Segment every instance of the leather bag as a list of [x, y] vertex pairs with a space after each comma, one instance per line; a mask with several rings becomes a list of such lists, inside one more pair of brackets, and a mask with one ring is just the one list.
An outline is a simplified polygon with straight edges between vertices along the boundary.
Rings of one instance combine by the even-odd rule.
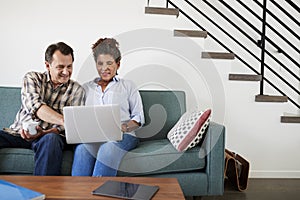
[[225, 161], [224, 176], [228, 181], [232, 183], [235, 188], [240, 191], [243, 191], [247, 189], [248, 183], [249, 169], [250, 165], [248, 161], [240, 155], [227, 149], [225, 149]]

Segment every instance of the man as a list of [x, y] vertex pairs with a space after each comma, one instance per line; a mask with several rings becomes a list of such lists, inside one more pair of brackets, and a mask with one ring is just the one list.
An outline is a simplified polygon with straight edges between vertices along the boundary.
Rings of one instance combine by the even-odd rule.
[[[30, 72], [25, 75], [23, 81], [23, 85], [21, 93], [21, 100], [22, 104], [13, 124], [10, 127], [0, 131], [0, 148], [10, 147], [21, 148], [27, 148], [32, 149], [35, 153], [35, 160], [34, 175], [60, 175], [63, 154], [63, 150], [66, 145], [64, 134], [64, 120], [62, 115], [64, 106], [72, 106], [83, 105], [85, 100], [84, 89], [76, 82], [70, 79], [72, 73], [74, 57], [72, 48], [63, 42], [50, 45], [46, 50], [45, 55], [45, 63], [47, 71], [43, 73], [37, 72]], [[40, 125], [36, 126], [37, 134], [31, 135], [28, 130], [23, 130], [22, 123], [30, 121], [38, 121]]]

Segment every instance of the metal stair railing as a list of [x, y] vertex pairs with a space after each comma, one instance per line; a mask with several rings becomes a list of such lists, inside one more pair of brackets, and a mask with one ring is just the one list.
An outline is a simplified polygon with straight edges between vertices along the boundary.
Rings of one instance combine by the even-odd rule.
[[[242, 44], [228, 33], [220, 26], [197, 8], [197, 7], [187, 0], [184, 1], [196, 11], [203, 16], [211, 23], [223, 32], [235, 42], [244, 49], [253, 57], [257, 60], [262, 63], [262, 68], [266, 67], [276, 76], [281, 80], [289, 87], [293, 90], [299, 95], [300, 95], [300, 91], [293, 86], [286, 80], [270, 67], [265, 63], [261, 60]], [[262, 80], [265, 81], [271, 86], [275, 89], [281, 94], [288, 97], [288, 100], [298, 108], [300, 109], [300, 105], [292, 99], [284, 92], [269, 80], [266, 77], [262, 76]], [[170, 0], [167, 0], [167, 5], [169, 4], [178, 9], [179, 9], [180, 14], [181, 13], [202, 30], [205, 30], [205, 28], [201, 27], [198, 23], [187, 14]], [[210, 33], [208, 31], [208, 35], [225, 49], [229, 52], [233, 53], [232, 52], [229, 48]], [[276, 61], [277, 60], [280, 65], [284, 66], [285, 69], [298, 80], [300, 80], [298, 76], [296, 75], [290, 70], [282, 63], [272, 55], [273, 54], [267, 53]], [[235, 53], [237, 59], [239, 60], [254, 72], [257, 74], [261, 74], [258, 72], [252, 67], [248, 63]], [[248, 34], [244, 34], [250, 41], [255, 42]], [[263, 50], [262, 55], [263, 56], [265, 50]], [[202, 0], [207, 3], [209, 3], [205, 0]], [[239, 28], [242, 32], [246, 33], [245, 32]], [[216, 11], [220, 14], [222, 12]], [[278, 47], [276, 44], [273, 46]], [[226, 20], [229, 20], [226, 16]], [[237, 28], [236, 24], [234, 26]], [[260, 30], [258, 32], [261, 34]], [[261, 89], [262, 91], [262, 87], [261, 85]], [[257, 30], [259, 29], [254, 28]], [[299, 65], [298, 63], [295, 64]], [[233, 21], [232, 24], [234, 24]], [[261, 45], [260, 48], [262, 48]]]
[[[299, 81], [300, 81], [300, 77], [299, 77], [288, 68], [281, 62], [262, 46], [260, 46], [263, 52], [260, 59], [252, 53], [251, 54], [252, 56], [258, 60], [261, 64], [265, 66], [274, 74], [278, 77], [296, 92], [300, 95], [300, 91], [299, 91], [294, 87], [286, 80], [272, 69], [271, 67], [264, 63], [264, 53], [266, 53], [274, 60], [279, 64], [295, 78]], [[254, 39], [242, 29], [231, 20], [218, 10], [210, 3], [206, 0], [203, 0], [203, 1], [228, 22], [239, 31], [246, 37], [255, 44], [256, 44], [256, 40]], [[239, 18], [240, 16], [242, 20], [248, 25], [257, 31], [260, 35], [265, 35], [261, 32], [248, 21], [239, 14], [231, 7], [227, 4], [225, 2], [225, 6], [230, 9], [233, 13], [238, 15]], [[264, 68], [265, 67], [261, 66], [261, 74], [264, 78]], [[260, 93], [263, 94], [263, 89], [261, 86], [261, 90]], [[229, 35], [231, 34], [227, 33], [225, 34]], [[264, 24], [263, 27], [265, 27]]]
[[[284, 27], [285, 27], [286, 31], [287, 30], [299, 40], [300, 40], [300, 36], [288, 26], [283, 22], [275, 15], [270, 11], [266, 8], [266, 12], [271, 16]], [[259, 6], [263, 8], [263, 5], [257, 0], [252, 0], [259, 5]]]
[[[300, 53], [300, 51], [299, 47], [297, 47], [293, 44], [285, 37], [274, 28], [268, 23], [266, 21], [265, 25], [272, 31], [276, 34], [284, 41], [296, 51], [299, 53]], [[258, 15], [251, 9], [241, 0], [235, 0], [241, 5], [249, 12], [258, 19], [262, 22], [263, 22], [263, 19]], [[282, 50], [278, 49], [278, 53], [279, 52]]]
[[[239, 13], [230, 6], [225, 2], [222, 0], [218, 0], [226, 7], [238, 17], [242, 20], [255, 31], [260, 35], [262, 35], [262, 32], [260, 31], [246, 19]], [[300, 69], [300, 63], [295, 60], [273, 41], [269, 38], [266, 36], [265, 35], [265, 40], [267, 41], [277, 49], [291, 61]], [[283, 67], [286, 69], [288, 69], [282, 63], [271, 54], [267, 51], [264, 51], [270, 56], [278, 63]], [[206, 0], [202, 0], [211, 6], [212, 8], [212, 4], [208, 3], [208, 1]], [[263, 20], [263, 27], [265, 27], [265, 23]], [[299, 49], [297, 49], [298, 51], [298, 53], [300, 53]]]
[[300, 13], [300, 8], [291, 0], [286, 0], [287, 3], [293, 8]]
[[295, 18], [281, 6], [274, 0], [270, 0], [271, 3], [275, 5], [275, 6], [281, 10], [281, 12], [282, 12], [287, 16], [295, 23], [299, 26], [300, 26], [300, 24], [296, 18]]
[[[266, 6], [267, 0], [263, 0], [263, 8], [264, 6], [263, 13], [262, 25], [261, 40], [261, 72], [262, 77], [264, 77], [265, 61], [265, 53], [268, 52], [265, 48], [265, 40], [267, 39], [266, 34]], [[264, 81], [260, 81], [260, 95], [263, 95], [264, 93]]]

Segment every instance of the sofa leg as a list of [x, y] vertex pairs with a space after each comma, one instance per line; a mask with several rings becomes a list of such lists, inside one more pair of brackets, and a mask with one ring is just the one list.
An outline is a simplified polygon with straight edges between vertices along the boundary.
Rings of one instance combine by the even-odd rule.
[[185, 199], [188, 200], [201, 200], [201, 197], [199, 196], [185, 196]]

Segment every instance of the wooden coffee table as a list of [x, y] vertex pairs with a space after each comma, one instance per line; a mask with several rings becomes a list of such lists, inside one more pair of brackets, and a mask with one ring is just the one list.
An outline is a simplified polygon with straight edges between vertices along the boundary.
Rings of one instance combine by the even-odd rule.
[[150, 185], [156, 185], [160, 187], [159, 191], [155, 195], [152, 200], [157, 200], [161, 199], [166, 200], [170, 199], [174, 200], [185, 199], [182, 191], [178, 182], [176, 178], [162, 178], [140, 177], [83, 177], [61, 176], [11, 176], [1, 175], [0, 179], [8, 181], [28, 188], [45, 194], [47, 199], [116, 199], [102, 196], [92, 195], [91, 192], [102, 184], [108, 180], [114, 180], [135, 183]]

